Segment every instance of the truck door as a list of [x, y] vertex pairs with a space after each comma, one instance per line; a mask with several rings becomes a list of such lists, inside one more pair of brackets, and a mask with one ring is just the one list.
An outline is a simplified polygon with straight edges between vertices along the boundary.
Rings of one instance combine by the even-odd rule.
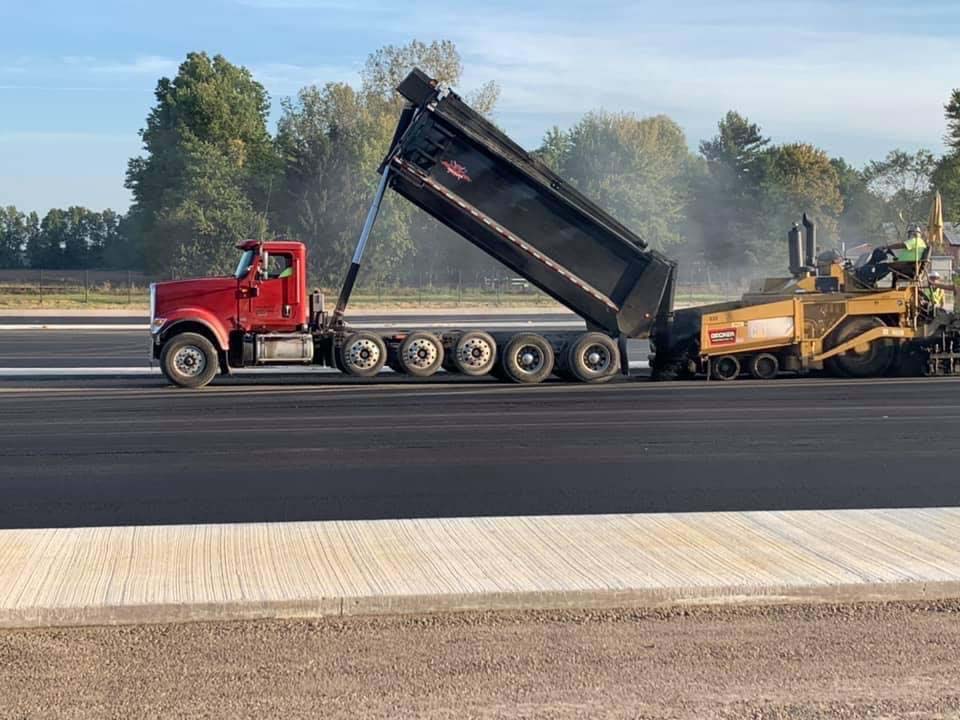
[[299, 274], [304, 269], [299, 267], [293, 254], [284, 252], [267, 253], [261, 258], [259, 270], [251, 275], [250, 282], [252, 291], [248, 291], [240, 302], [247, 305], [245, 313], [241, 307], [241, 321], [244, 326], [255, 331], [285, 332], [297, 330], [300, 306], [303, 299], [299, 297]]

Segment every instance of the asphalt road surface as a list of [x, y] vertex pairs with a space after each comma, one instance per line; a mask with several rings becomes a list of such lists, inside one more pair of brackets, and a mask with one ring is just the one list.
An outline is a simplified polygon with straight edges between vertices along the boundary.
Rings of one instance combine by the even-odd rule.
[[0, 718], [399, 718], [586, 718], [833, 720], [840, 718], [955, 720], [960, 717], [960, 667], [955, 660], [960, 634], [956, 602], [880, 605], [719, 608], [570, 612], [480, 613], [339, 620], [247, 622], [0, 631]]
[[373, 384], [329, 375], [272, 379], [222, 379], [203, 391], [179, 391], [160, 379], [4, 381], [0, 389], [0, 527], [27, 527], [408, 517], [947, 506], [960, 505], [960, 381], [924, 379], [849, 381], [815, 379], [719, 382], [654, 383], [639, 377], [598, 387], [554, 382], [535, 387], [518, 387], [485, 380], [384, 378]]

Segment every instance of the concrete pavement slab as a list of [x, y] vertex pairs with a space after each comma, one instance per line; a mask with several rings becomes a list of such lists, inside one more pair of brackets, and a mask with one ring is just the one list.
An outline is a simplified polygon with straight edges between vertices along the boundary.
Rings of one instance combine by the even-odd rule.
[[960, 508], [494, 517], [0, 530], [0, 627], [84, 625], [496, 609], [658, 606], [673, 604], [910, 599], [960, 596]]

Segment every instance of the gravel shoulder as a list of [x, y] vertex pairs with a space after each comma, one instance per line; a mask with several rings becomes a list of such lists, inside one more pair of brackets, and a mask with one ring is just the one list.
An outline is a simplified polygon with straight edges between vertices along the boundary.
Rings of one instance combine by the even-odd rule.
[[931, 718], [960, 719], [960, 601], [943, 602], [753, 607], [708, 607], [658, 611], [479, 613], [315, 621], [283, 621], [0, 631], [0, 718], [322, 717], [551, 718]]

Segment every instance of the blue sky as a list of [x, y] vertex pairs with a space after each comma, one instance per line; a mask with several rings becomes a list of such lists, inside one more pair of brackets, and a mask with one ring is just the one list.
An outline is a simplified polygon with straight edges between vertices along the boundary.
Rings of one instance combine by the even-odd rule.
[[462, 53], [466, 70], [461, 89], [468, 90], [491, 78], [503, 88], [496, 120], [525, 147], [536, 147], [544, 129], [554, 124], [567, 127], [589, 109], [625, 110], [641, 115], [668, 113], [684, 127], [691, 146], [713, 133], [718, 118], [731, 107], [747, 115], [777, 141], [808, 140], [859, 165], [896, 147], [942, 151], [943, 105], [953, 87], [960, 86], [960, 4], [945, 1], [881, 2], [708, 1], [638, 2], [533, 2], [337, 0], [87, 0], [0, 0], [0, 204], [39, 210], [72, 204], [125, 209], [130, 201], [122, 182], [127, 158], [139, 152], [138, 128], [142, 127], [158, 76], [172, 74], [188, 50], [207, 50], [249, 67], [271, 94], [274, 106], [306, 84], [355, 80], [367, 54], [380, 46], [412, 40], [453, 39]]

